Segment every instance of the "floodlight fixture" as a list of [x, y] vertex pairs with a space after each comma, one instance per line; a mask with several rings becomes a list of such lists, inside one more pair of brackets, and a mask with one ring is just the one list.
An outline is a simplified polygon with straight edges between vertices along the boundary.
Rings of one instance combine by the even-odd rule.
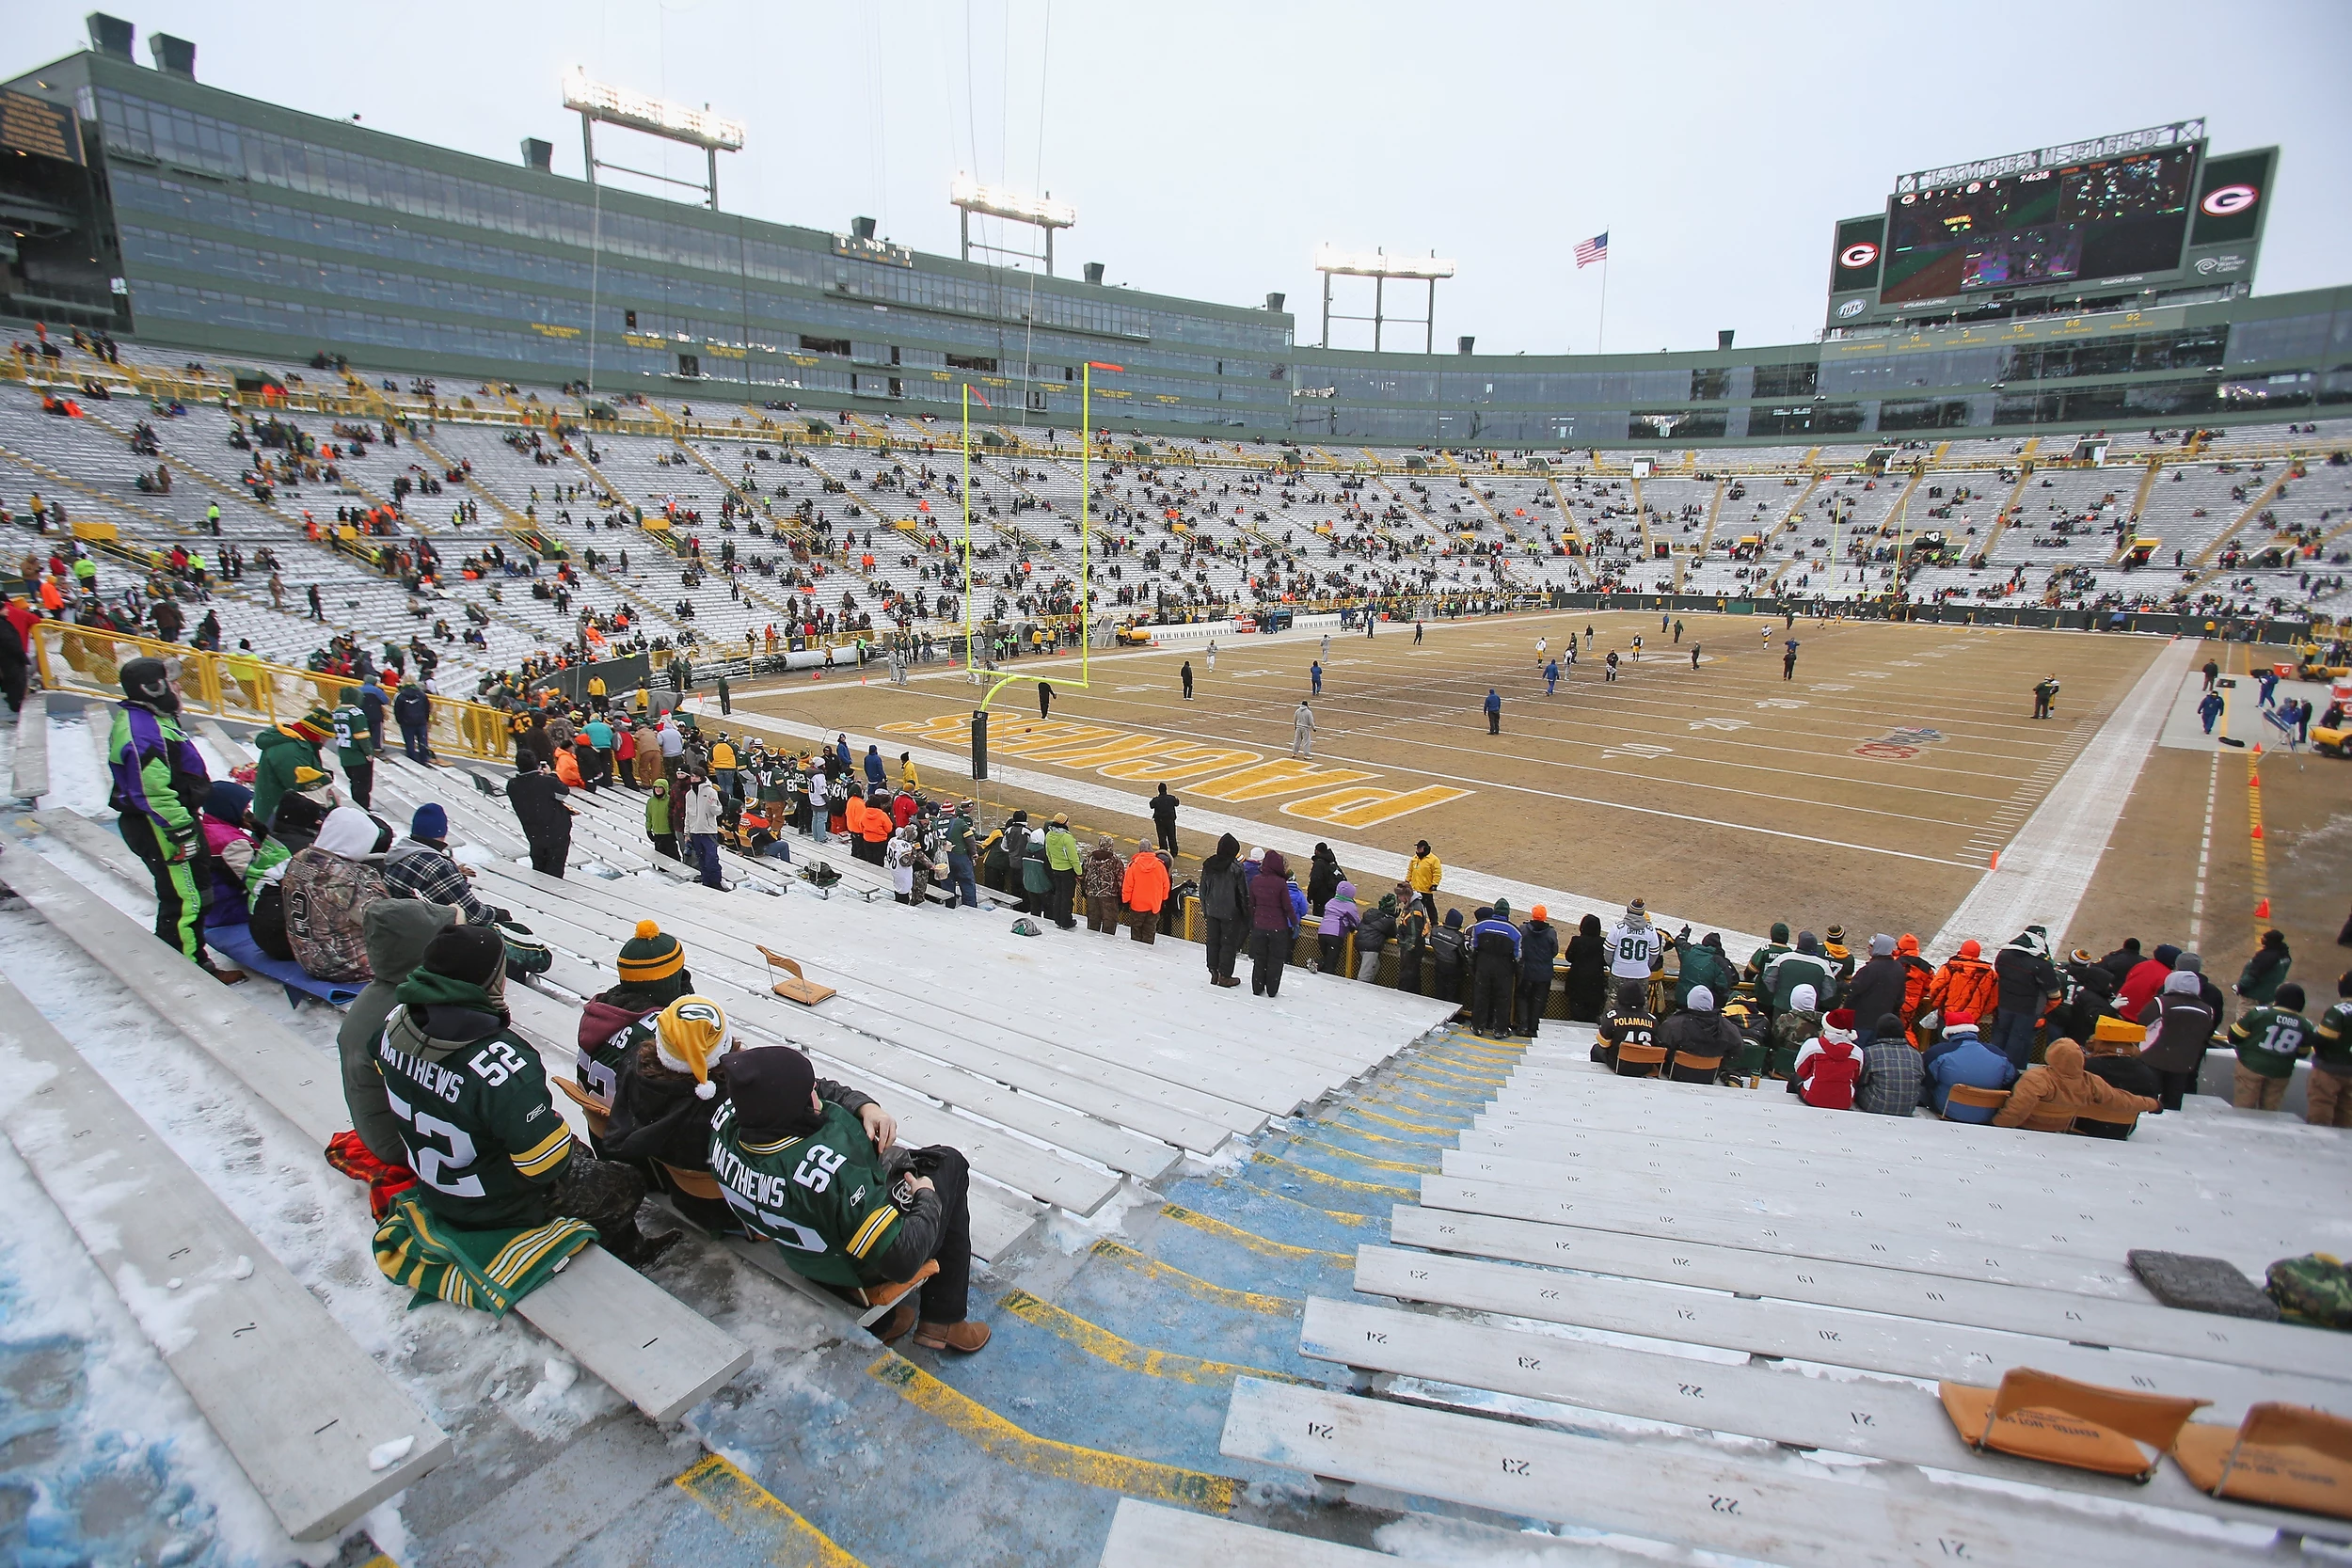
[[[1321, 347], [1328, 348], [1328, 327], [1333, 319], [1369, 321], [1375, 325], [1374, 351], [1379, 352], [1384, 326], [1390, 318], [1385, 309], [1385, 284], [1391, 279], [1425, 282], [1428, 292], [1424, 315], [1418, 324], [1424, 325], [1424, 353], [1434, 353], [1434, 309], [1436, 282], [1455, 276], [1456, 264], [1453, 259], [1438, 257], [1433, 251], [1426, 257], [1392, 256], [1378, 248], [1371, 252], [1346, 251], [1327, 244], [1317, 247], [1314, 268], [1323, 275], [1323, 320]], [[1332, 278], [1337, 276], [1371, 277], [1375, 283], [1375, 309], [1371, 317], [1336, 314], [1331, 309]], [[1412, 318], [1396, 318], [1410, 324]]]
[[[949, 202], [960, 210], [961, 259], [969, 263], [975, 251], [1023, 261], [1041, 261], [1047, 277], [1053, 276], [1054, 231], [1074, 226], [1078, 217], [1073, 205], [1054, 200], [1049, 190], [1041, 197], [1006, 187], [985, 184], [961, 172], [950, 182]], [[972, 240], [971, 216], [976, 213], [1029, 226], [1041, 231], [1043, 238], [1042, 253], [1015, 250]]]
[[[589, 78], [582, 67], [575, 66], [563, 77], [563, 107], [580, 114], [586, 177], [594, 184], [599, 167], [705, 191], [707, 207], [717, 212], [717, 153], [742, 150], [746, 138], [746, 122], [675, 102], [637, 93]], [[598, 161], [594, 150], [593, 124], [599, 121], [703, 149], [707, 156], [707, 181], [699, 183]]]

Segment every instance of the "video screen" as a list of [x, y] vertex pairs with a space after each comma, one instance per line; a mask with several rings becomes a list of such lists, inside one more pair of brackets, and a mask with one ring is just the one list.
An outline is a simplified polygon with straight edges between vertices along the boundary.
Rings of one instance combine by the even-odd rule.
[[2047, 283], [2080, 282], [2175, 269], [2182, 255], [2199, 149], [2192, 146], [1900, 195], [1890, 203], [1882, 302], [1899, 303]]

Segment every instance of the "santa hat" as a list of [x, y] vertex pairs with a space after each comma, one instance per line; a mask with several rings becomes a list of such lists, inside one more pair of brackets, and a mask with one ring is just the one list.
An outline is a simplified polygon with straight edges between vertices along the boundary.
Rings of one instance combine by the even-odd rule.
[[1839, 1008], [1831, 1011], [1823, 1016], [1820, 1037], [1824, 1044], [1853, 1043], [1857, 1037], [1855, 1013], [1850, 1008]]
[[725, 1053], [727, 1019], [720, 1004], [696, 994], [680, 997], [662, 1009], [656, 1022], [656, 1053], [662, 1065], [675, 1072], [689, 1073], [696, 1080], [695, 1097], [707, 1101], [715, 1098], [716, 1089], [707, 1077], [708, 1062]]
[[1976, 1029], [1978, 1022], [1978, 1016], [1975, 1012], [1964, 1009], [1959, 1009], [1946, 1013], [1944, 1025], [1947, 1032], [1960, 1028]]

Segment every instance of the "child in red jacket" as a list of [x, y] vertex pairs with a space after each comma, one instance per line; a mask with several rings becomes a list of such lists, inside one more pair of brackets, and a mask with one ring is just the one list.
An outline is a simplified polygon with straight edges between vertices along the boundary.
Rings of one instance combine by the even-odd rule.
[[1796, 1063], [1796, 1083], [1804, 1102], [1819, 1108], [1851, 1110], [1862, 1063], [1856, 1045], [1855, 1015], [1851, 1009], [1839, 1008], [1824, 1015], [1820, 1035], [1801, 1047]]

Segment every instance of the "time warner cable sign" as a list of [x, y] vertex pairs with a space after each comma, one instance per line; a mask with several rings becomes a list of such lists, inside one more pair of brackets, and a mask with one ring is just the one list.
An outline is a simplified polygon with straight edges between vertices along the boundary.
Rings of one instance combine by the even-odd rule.
[[1924, 170], [1899, 177], [1895, 188], [1897, 194], [1934, 189], [1977, 181], [1986, 181], [2100, 159], [2166, 149], [2201, 141], [2205, 136], [2205, 121], [2200, 118], [2144, 129], [2057, 145], [2009, 155]]

